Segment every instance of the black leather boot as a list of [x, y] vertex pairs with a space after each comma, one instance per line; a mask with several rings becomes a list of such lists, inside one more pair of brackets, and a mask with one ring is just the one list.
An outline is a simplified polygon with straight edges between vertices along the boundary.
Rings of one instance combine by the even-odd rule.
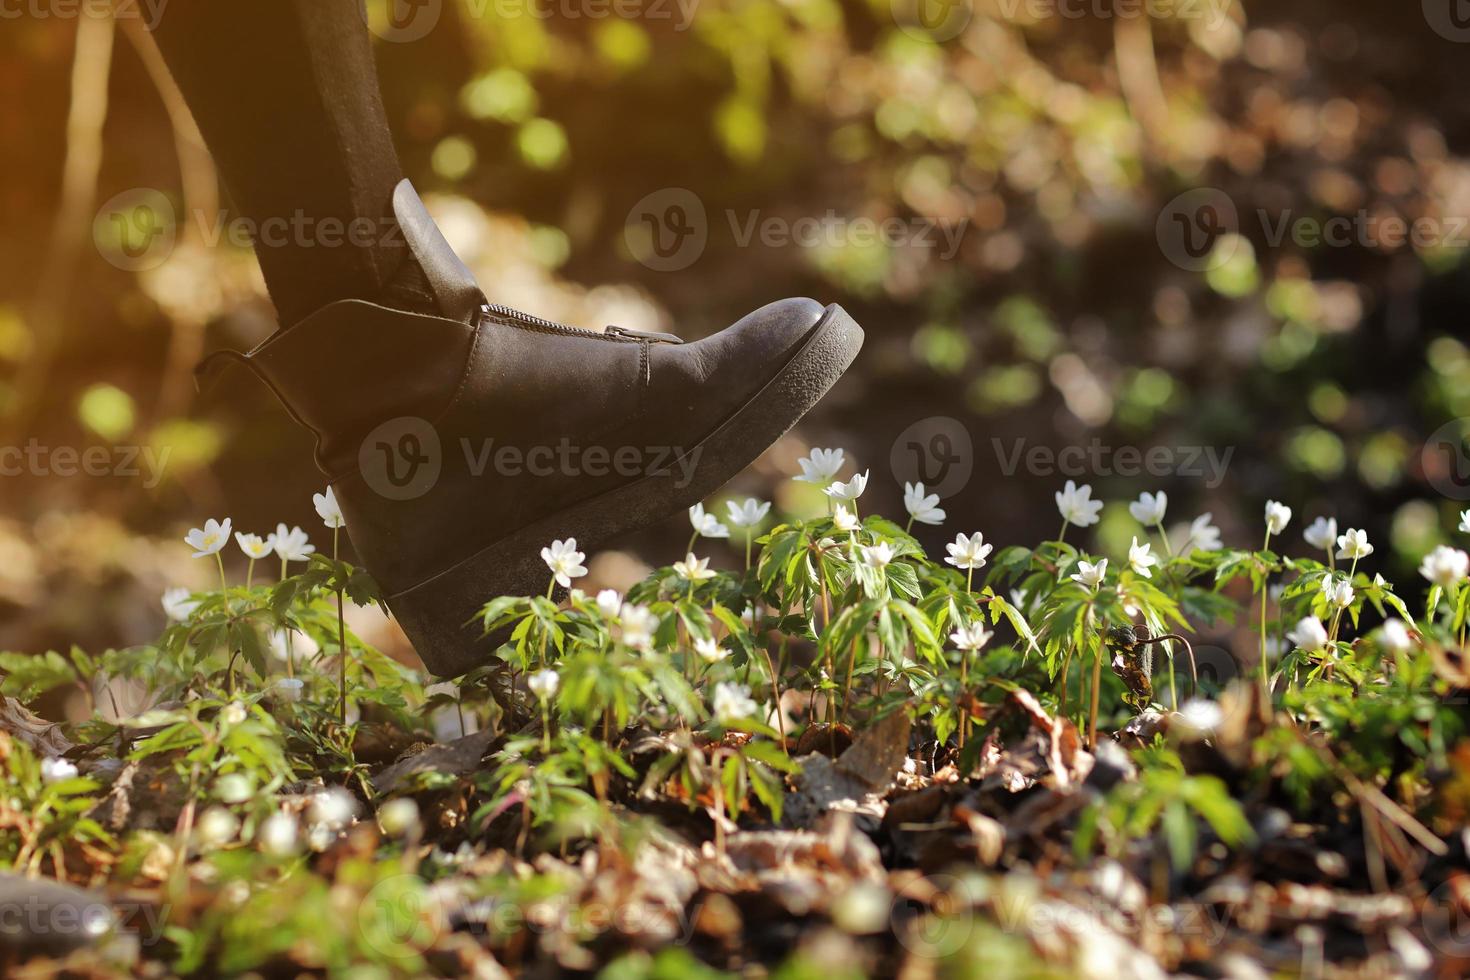
[[334, 302], [245, 355], [225, 351], [200, 367], [205, 373], [222, 358], [245, 364], [271, 387], [293, 417], [316, 434], [318, 464], [334, 486], [354, 547], [427, 667], [438, 675], [455, 676], [484, 662], [493, 648], [473, 618], [495, 596], [544, 593], [551, 575], [539, 552], [554, 539], [574, 538], [585, 552], [613, 536], [656, 522], [703, 499], [743, 469], [808, 411], [840, 377], [862, 347], [863, 331], [841, 308], [793, 298], [762, 307], [714, 336], [687, 345], [674, 336], [610, 328], [600, 333], [573, 328], [489, 304], [405, 180], [395, 194], [394, 211], [442, 315], [416, 315], [357, 300]]

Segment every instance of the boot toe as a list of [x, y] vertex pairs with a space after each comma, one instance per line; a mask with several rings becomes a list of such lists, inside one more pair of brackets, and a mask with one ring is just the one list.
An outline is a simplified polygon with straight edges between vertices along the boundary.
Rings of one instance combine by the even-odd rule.
[[718, 385], [731, 393], [752, 394], [791, 358], [821, 320], [827, 308], [810, 298], [789, 298], [774, 302], [753, 311], [720, 332], [702, 340], [685, 346], [686, 352], [694, 358], [702, 383]]

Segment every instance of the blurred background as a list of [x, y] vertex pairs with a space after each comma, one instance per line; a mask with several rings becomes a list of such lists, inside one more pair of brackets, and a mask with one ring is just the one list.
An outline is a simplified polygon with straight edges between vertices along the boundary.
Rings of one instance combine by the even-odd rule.
[[[1470, 356], [1463, 327], [1470, 309], [1470, 104], [1463, 95], [1470, 31], [1445, 3], [1175, 0], [488, 0], [369, 4], [385, 96], [404, 165], [492, 300], [593, 329], [610, 323], [699, 337], [778, 297], [803, 294], [842, 304], [866, 327], [869, 342], [852, 372], [808, 420], [731, 487], [799, 512], [821, 504], [786, 479], [808, 446], [843, 446], [874, 477], [864, 506], [898, 515], [904, 478], [941, 486], [948, 522], [920, 533], [932, 552], [958, 531], [981, 530], [999, 545], [1037, 542], [1060, 526], [1051, 494], [1073, 477], [1110, 502], [1100, 526], [1071, 540], [1116, 558], [1138, 530], [1123, 505], [1143, 489], [1169, 492], [1171, 526], [1210, 512], [1229, 546], [1258, 546], [1267, 497], [1296, 508], [1284, 550], [1305, 555], [1300, 529], [1318, 513], [1370, 530], [1386, 573], [1409, 591], [1422, 552], [1454, 535], [1456, 505], [1470, 495]], [[0, 119], [0, 447], [0, 649], [103, 648], [149, 641], [164, 623], [158, 595], [171, 585], [207, 586], [213, 568], [191, 560], [181, 535], [212, 515], [264, 534], [282, 520], [326, 543], [309, 498], [320, 486], [309, 441], [258, 383], [239, 374], [197, 397], [191, 369], [208, 350], [251, 347], [273, 330], [273, 315], [247, 242], [231, 234], [230, 203], [145, 30], [161, 1], [135, 0], [111, 20], [71, 4], [26, 0], [0, 30], [0, 77], [11, 96]], [[678, 517], [598, 556], [593, 580], [620, 585], [680, 552], [690, 529]], [[728, 564], [740, 548], [711, 547]]]

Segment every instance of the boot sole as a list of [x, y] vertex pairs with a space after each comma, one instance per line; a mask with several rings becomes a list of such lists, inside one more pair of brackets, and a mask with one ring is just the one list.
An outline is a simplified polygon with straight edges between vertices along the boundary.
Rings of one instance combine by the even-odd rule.
[[483, 636], [477, 614], [490, 599], [505, 595], [534, 595], [544, 592], [549, 572], [538, 554], [553, 539], [575, 538], [586, 552], [618, 535], [658, 522], [704, 499], [748, 466], [798, 421], [825, 395], [851, 364], [863, 344], [864, 332], [840, 306], [829, 305], [801, 348], [772, 380], [682, 459], [695, 458], [692, 480], [682, 484], [679, 462], [670, 464], [667, 473], [651, 474], [531, 524], [414, 587], [387, 598], [387, 604], [429, 670], [437, 676], [454, 677], [483, 664], [506, 637]]

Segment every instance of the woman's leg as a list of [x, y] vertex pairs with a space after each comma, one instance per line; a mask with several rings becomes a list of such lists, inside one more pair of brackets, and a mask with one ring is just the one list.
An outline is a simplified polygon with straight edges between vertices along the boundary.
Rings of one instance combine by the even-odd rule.
[[392, 217], [392, 191], [402, 176], [383, 108], [361, 0], [178, 0], [169, 4], [154, 33], [220, 169], [236, 208], [255, 230], [256, 252], [283, 325], [290, 326], [330, 302], [348, 298], [369, 299], [399, 308], [424, 309], [432, 306]]

